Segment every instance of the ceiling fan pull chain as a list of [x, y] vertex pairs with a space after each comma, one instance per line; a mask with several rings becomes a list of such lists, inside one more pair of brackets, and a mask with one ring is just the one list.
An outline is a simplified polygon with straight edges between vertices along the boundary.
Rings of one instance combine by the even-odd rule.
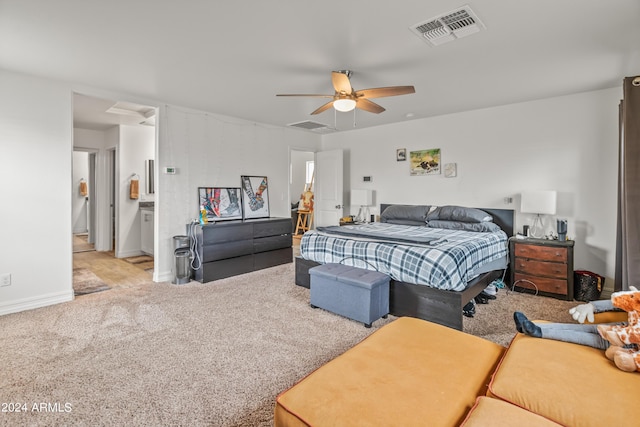
[[353, 114], [353, 126], [355, 129], [356, 125], [356, 110], [354, 107]]

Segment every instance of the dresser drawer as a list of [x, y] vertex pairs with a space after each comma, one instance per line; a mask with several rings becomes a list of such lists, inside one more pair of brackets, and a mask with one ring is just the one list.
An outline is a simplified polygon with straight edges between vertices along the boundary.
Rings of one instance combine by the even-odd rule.
[[207, 245], [202, 248], [202, 261], [203, 263], [225, 259], [252, 254], [253, 250], [253, 240], [241, 240], [233, 242], [228, 242], [220, 244], [215, 244]]
[[292, 224], [291, 220], [288, 219], [284, 220], [272, 220], [253, 224], [253, 234], [254, 238], [257, 238], [290, 234], [292, 233]]
[[[550, 293], [560, 295], [568, 296], [569, 293], [567, 280], [543, 277], [524, 274], [516, 272], [514, 275], [514, 283], [516, 287], [530, 289], [539, 292]], [[572, 296], [567, 299], [572, 299]]]
[[518, 257], [529, 258], [548, 261], [562, 262], [566, 263], [568, 259], [567, 251], [566, 248], [560, 247], [554, 247], [535, 245], [521, 243], [516, 245], [515, 246], [515, 256]]
[[525, 272], [529, 274], [565, 279], [566, 280], [568, 273], [566, 264], [546, 261], [542, 261], [526, 258], [515, 258], [515, 268], [516, 272]]
[[227, 242], [232, 242], [240, 240], [249, 240], [253, 238], [253, 230], [251, 224], [233, 223], [218, 223], [214, 224], [210, 224], [203, 226], [203, 231], [202, 244], [205, 246], [215, 244], [219, 244]]
[[253, 252], [257, 253], [275, 250], [285, 248], [290, 248], [292, 245], [292, 237], [289, 233], [284, 235], [274, 236], [269, 237], [257, 238], [253, 240]]

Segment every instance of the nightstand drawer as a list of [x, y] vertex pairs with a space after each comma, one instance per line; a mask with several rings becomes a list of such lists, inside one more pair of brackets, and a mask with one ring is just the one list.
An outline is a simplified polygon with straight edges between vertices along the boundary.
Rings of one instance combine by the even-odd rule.
[[525, 272], [532, 275], [558, 278], [565, 279], [565, 282], [568, 275], [567, 264], [557, 263], [556, 262], [540, 261], [527, 258], [515, 258], [515, 268], [516, 272]]
[[[514, 282], [516, 287], [530, 289], [535, 291], [563, 295], [568, 295], [568, 284], [567, 280], [548, 278], [523, 274], [519, 273], [514, 273]], [[568, 299], [572, 299], [572, 296]]]
[[517, 244], [515, 247], [515, 257], [531, 258], [540, 260], [560, 262], [567, 262], [567, 249], [562, 247], [552, 247], [535, 245], [525, 244]]

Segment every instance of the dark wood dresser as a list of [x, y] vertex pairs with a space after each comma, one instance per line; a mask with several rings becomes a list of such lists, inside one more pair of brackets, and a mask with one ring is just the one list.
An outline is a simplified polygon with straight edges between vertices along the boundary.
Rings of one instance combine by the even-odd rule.
[[516, 287], [548, 296], [569, 300], [573, 300], [574, 293], [573, 258], [574, 241], [564, 241], [537, 239], [528, 238], [524, 239], [510, 238], [510, 253], [511, 285]]
[[293, 261], [292, 242], [292, 222], [290, 218], [267, 218], [239, 221], [226, 221], [195, 226], [193, 234], [196, 240], [196, 250], [201, 260], [202, 267], [194, 272], [194, 279], [203, 283], [291, 262]]

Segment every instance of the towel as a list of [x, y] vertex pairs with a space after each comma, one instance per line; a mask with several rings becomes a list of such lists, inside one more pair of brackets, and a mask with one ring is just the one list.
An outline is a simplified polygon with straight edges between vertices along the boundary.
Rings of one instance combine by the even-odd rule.
[[138, 199], [139, 195], [139, 180], [133, 178], [130, 182], [130, 199]]
[[88, 194], [88, 190], [87, 183], [86, 181], [82, 181], [81, 180], [79, 189], [81, 196], [85, 196], [85, 198]]

